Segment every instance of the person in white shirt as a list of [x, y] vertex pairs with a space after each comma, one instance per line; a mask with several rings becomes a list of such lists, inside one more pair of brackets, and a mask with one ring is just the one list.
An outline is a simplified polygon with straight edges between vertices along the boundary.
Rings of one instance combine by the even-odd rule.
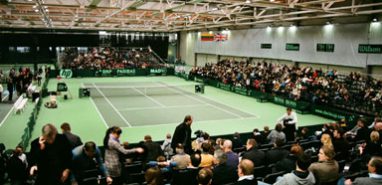
[[293, 109], [289, 107], [288, 106], [287, 111], [277, 122], [283, 124], [284, 128], [284, 132], [286, 136], [286, 140], [289, 141], [294, 141], [295, 139], [295, 135], [297, 124], [297, 114], [291, 110]]

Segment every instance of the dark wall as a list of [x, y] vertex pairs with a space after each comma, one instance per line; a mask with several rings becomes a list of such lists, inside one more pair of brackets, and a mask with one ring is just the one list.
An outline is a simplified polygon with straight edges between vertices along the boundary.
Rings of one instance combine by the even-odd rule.
[[[127, 39], [124, 35], [117, 38], [116, 34], [103, 39], [100, 39], [98, 35], [93, 33], [76, 34], [64, 33], [66, 34], [48, 33], [32, 33], [28, 34], [20, 33], [0, 33], [0, 63], [38, 63], [51, 62], [56, 59], [56, 47], [78, 46], [87, 47], [107, 46], [110, 47], [145, 47], [149, 46], [160, 56], [165, 59], [167, 58], [168, 48], [168, 37], [151, 37], [147, 36], [136, 39], [132, 39], [130, 35]], [[10, 51], [8, 47], [16, 47], [18, 46], [25, 46], [30, 47], [30, 51], [26, 53], [21, 53], [14, 51]]]

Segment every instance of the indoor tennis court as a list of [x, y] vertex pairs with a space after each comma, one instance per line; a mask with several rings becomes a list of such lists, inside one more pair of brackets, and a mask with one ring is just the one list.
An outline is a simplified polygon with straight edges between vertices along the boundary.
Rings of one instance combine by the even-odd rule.
[[231, 106], [220, 103], [212, 99], [209, 99], [200, 93], [195, 93], [195, 85], [191, 83], [179, 85], [170, 85], [163, 82], [127, 83], [87, 83], [82, 85], [90, 89], [92, 100], [108, 126], [116, 125], [123, 127], [130, 127], [146, 125], [171, 124], [179, 122], [185, 115], [190, 114], [194, 116], [196, 121], [214, 121], [230, 119], [230, 120], [256, 118], [254, 114], [244, 112]]

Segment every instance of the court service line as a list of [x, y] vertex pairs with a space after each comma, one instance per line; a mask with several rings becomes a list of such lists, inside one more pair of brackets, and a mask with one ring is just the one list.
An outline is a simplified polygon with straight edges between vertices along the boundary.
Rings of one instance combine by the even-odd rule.
[[181, 92], [181, 91], [174, 89], [170, 87], [169, 89], [173, 91], [177, 91], [179, 93], [184, 96], [186, 96], [197, 101], [201, 103], [207, 104], [215, 108], [227, 113], [235, 116], [241, 118], [239, 119], [243, 119], [243, 117], [237, 114], [224, 109], [217, 106], [204, 101], [189, 95]]
[[[246, 120], [252, 120], [259, 119], [256, 117], [247, 117], [239, 119], [237, 118], [219, 119], [208, 120], [194, 121], [193, 125], [194, 124], [198, 124], [211, 122], [224, 121], [229, 121]], [[140, 128], [161, 126], [172, 125], [177, 125], [181, 122], [177, 122], [175, 123], [166, 123], [150, 125], [140, 125], [140, 126], [138, 125], [133, 128]], [[216, 123], [210, 123], [213, 124], [218, 124]], [[220, 122], [219, 124], [221, 124]]]
[[89, 97], [91, 98], [89, 98], [91, 102], [95, 108], [97, 112], [101, 118], [103, 122], [107, 129], [108, 128], [110, 127], [108, 126], [107, 123], [102, 114], [96, 105], [93, 99], [94, 98]]
[[148, 107], [130, 108], [123, 109], [119, 109], [119, 111], [128, 111], [141, 110], [158, 109], [176, 108], [186, 108], [195, 107], [210, 106], [207, 104], [197, 104], [193, 105], [182, 105], [170, 106], [160, 107], [156, 106]]
[[138, 89], [134, 87], [131, 88], [136, 91], [150, 100], [156, 104], [163, 108], [163, 107], [167, 107], [166, 106], [153, 98], [145, 94]]
[[104, 94], [95, 84], [96, 83], [92, 83], [95, 88], [105, 99], [113, 109], [120, 117], [129, 127], [132, 127], [130, 123], [125, 119], [117, 109], [111, 102]]

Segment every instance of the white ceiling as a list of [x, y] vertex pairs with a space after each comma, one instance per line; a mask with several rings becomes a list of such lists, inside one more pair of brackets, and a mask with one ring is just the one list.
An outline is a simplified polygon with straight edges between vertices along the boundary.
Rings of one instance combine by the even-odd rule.
[[145, 31], [168, 32], [191, 30], [201, 30], [219, 28], [226, 28], [272, 24], [278, 24], [291, 23], [298, 24], [302, 21], [307, 21], [320, 19], [324, 21], [341, 17], [358, 19], [361, 15], [370, 17], [382, 13], [382, 1], [378, 0], [187, 0], [183, 1], [175, 0], [0, 0], [0, 28], [20, 28], [57, 29], [121, 31]]

